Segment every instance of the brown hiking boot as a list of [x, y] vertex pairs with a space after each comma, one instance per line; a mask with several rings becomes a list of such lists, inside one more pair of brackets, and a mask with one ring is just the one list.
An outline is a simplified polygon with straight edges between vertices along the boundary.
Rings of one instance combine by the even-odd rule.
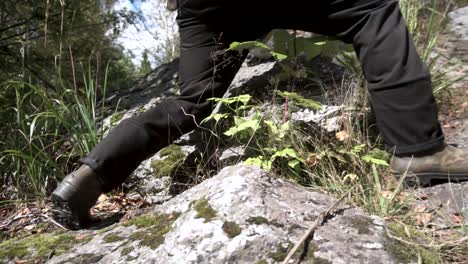
[[457, 148], [451, 145], [445, 145], [442, 149], [430, 155], [415, 157], [393, 157], [390, 167], [392, 173], [398, 178], [402, 176], [405, 176], [405, 181], [411, 185], [427, 186], [436, 181], [443, 182], [451, 182], [468, 181], [468, 151]]
[[173, 12], [171, 11], [176, 11], [178, 8], [177, 0], [167, 0], [166, 6], [167, 10]]
[[70, 229], [74, 229], [74, 230], [87, 227], [91, 223], [90, 208], [95, 205], [98, 198], [102, 192], [102, 184], [98, 177], [90, 167], [86, 165], [82, 165], [80, 168], [65, 177], [51, 195], [51, 199], [54, 205], [52, 209], [52, 217], [58, 222]]

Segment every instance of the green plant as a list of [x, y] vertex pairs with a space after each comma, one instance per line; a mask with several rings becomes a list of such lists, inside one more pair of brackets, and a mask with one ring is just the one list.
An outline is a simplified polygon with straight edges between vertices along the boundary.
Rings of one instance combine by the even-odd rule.
[[[43, 87], [21, 82], [7, 82], [0, 85], [5, 92], [15, 93], [15, 102], [5, 110], [8, 114], [16, 116], [2, 129], [11, 135], [4, 144], [1, 151], [0, 165], [7, 171], [11, 172], [8, 179], [2, 180], [13, 182], [22, 195], [28, 196], [35, 195], [42, 196], [47, 195], [51, 183], [62, 178], [76, 163], [79, 158], [89, 153], [99, 140], [102, 134], [98, 128], [99, 116], [97, 112], [98, 104], [98, 85], [95, 81], [90, 65], [87, 76], [83, 76], [86, 81], [83, 89], [74, 88], [57, 91], [49, 90]], [[105, 79], [101, 93], [105, 94], [106, 86]]]

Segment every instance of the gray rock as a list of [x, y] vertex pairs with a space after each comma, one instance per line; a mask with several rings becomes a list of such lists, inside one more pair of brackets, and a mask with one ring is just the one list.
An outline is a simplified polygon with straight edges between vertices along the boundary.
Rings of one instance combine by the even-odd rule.
[[[431, 223], [441, 228], [454, 226], [460, 224], [468, 225], [468, 182], [456, 184], [454, 183], [449, 183], [438, 185], [432, 187], [420, 189], [416, 191], [419, 197], [425, 198], [413, 204], [414, 207], [418, 205], [423, 206], [433, 213], [434, 218]], [[462, 223], [455, 223], [452, 216], [456, 216], [465, 221]]]
[[227, 149], [223, 151], [219, 159], [221, 163], [225, 166], [229, 165], [233, 165], [235, 164], [244, 156], [245, 152], [245, 147], [243, 146], [239, 146], [235, 147], [232, 147]]
[[456, 37], [462, 40], [468, 40], [468, 6], [461, 8], [453, 11], [448, 14], [449, 20], [449, 22], [448, 26], [450, 31], [454, 33]]
[[[163, 204], [152, 209], [153, 213], [159, 215], [150, 225], [142, 228], [143, 222], [135, 218], [131, 225], [117, 224], [101, 233], [96, 233], [92, 240], [82, 245], [78, 245], [67, 253], [52, 258], [48, 263], [75, 263], [82, 256], [96, 256], [100, 263], [248, 263], [254, 263], [262, 260], [266, 263], [278, 263], [284, 258], [286, 253], [299, 239], [312, 224], [317, 217], [334, 203], [335, 199], [326, 195], [313, 192], [295, 184], [268, 174], [257, 167], [239, 165], [224, 168], [217, 176], [207, 180]], [[384, 219], [368, 215], [360, 209], [341, 204], [335, 214], [331, 215], [313, 234], [304, 255], [303, 263], [392, 263], [415, 263], [415, 260], [402, 260], [393, 249], [393, 241], [387, 236]]]
[[335, 132], [339, 130], [344, 117], [341, 113], [341, 110], [345, 107], [341, 106], [328, 106], [324, 105], [321, 110], [315, 111], [311, 109], [301, 109], [300, 111], [292, 113], [292, 120], [298, 122], [298, 121], [306, 123], [312, 123], [317, 125], [321, 128], [328, 132]]

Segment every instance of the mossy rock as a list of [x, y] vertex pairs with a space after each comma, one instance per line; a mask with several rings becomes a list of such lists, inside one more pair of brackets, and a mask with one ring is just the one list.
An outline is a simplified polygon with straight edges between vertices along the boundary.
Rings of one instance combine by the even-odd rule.
[[371, 225], [373, 224], [372, 219], [369, 218], [364, 216], [352, 216], [354, 217], [349, 217], [349, 221], [352, 227], [356, 229], [358, 232], [358, 234], [372, 234], [372, 232], [370, 229]]
[[123, 240], [126, 238], [120, 236], [116, 233], [112, 233], [107, 235], [103, 238], [103, 241], [106, 243], [111, 243]]
[[133, 250], [134, 252], [134, 247], [132, 246], [128, 246], [130, 247], [126, 247], [121, 250], [121, 256], [126, 256], [132, 252]]
[[282, 262], [286, 257], [288, 254], [289, 250], [291, 250], [293, 246], [290, 242], [287, 247], [285, 247], [282, 245], [278, 245], [278, 248], [277, 246], [276, 251], [272, 252], [268, 255], [268, 257], [278, 262]]
[[152, 249], [155, 249], [161, 245], [165, 240], [165, 235], [172, 229], [172, 225], [177, 219], [180, 214], [178, 213], [173, 213], [171, 214], [151, 214], [140, 216], [130, 220], [130, 221], [124, 225], [134, 225], [141, 230], [137, 231], [130, 235], [129, 239], [135, 241], [135, 240], [140, 241], [138, 245], [148, 247]]
[[437, 264], [442, 262], [440, 257], [435, 249], [430, 249], [419, 246], [416, 244], [423, 244], [428, 242], [429, 240], [424, 233], [418, 231], [411, 227], [406, 228], [409, 232], [410, 236], [409, 237], [404, 227], [398, 224], [394, 223], [389, 223], [388, 226], [389, 230], [393, 235], [411, 243], [412, 244], [405, 243], [389, 237], [390, 242], [386, 245], [387, 248], [400, 263], [408, 263], [417, 262], [420, 255], [423, 264]]
[[259, 216], [253, 216], [255, 217], [251, 217], [246, 220], [247, 223], [252, 224], [258, 225], [265, 224], [269, 224], [269, 222], [266, 218]]
[[196, 218], [204, 218], [206, 223], [210, 221], [217, 216], [217, 211], [211, 207], [206, 198], [205, 197], [196, 202], [194, 208], [197, 213], [195, 217]]
[[315, 252], [319, 249], [316, 244], [312, 244], [308, 245], [307, 253], [304, 260], [308, 262], [306, 263], [323, 264], [332, 264], [332, 262], [326, 259], [315, 256]]
[[125, 112], [121, 111], [122, 112], [117, 112], [111, 115], [113, 116], [110, 117], [110, 121], [111, 125], [113, 125], [120, 121], [124, 116]]
[[99, 261], [105, 256], [103, 255], [93, 254], [89, 253], [85, 253], [85, 254], [78, 255], [66, 260], [59, 263], [60, 264], [86, 264], [99, 263]]
[[242, 230], [238, 224], [234, 222], [226, 221], [228, 222], [224, 222], [222, 228], [229, 238], [233, 238], [237, 236], [241, 233]]
[[184, 161], [187, 155], [183, 152], [182, 147], [174, 144], [167, 147], [162, 149], [159, 153], [159, 156], [164, 159], [152, 161], [151, 166], [155, 176], [160, 177], [172, 175], [177, 169]]
[[164, 222], [171, 219], [173, 223], [180, 215], [181, 214], [177, 212], [173, 212], [170, 214], [156, 214], [150, 213], [135, 217], [129, 220], [122, 225], [125, 226], [129, 226], [134, 225], [138, 228], [144, 228], [159, 225], [163, 222]]
[[26, 259], [32, 259], [39, 262], [52, 254], [55, 255], [59, 255], [68, 251], [76, 245], [87, 242], [91, 239], [91, 236], [83, 239], [79, 239], [75, 236], [70, 234], [61, 234], [53, 233], [51, 234], [38, 234], [25, 237], [7, 240], [1, 243], [0, 244], [0, 260], [11, 260], [15, 258]]

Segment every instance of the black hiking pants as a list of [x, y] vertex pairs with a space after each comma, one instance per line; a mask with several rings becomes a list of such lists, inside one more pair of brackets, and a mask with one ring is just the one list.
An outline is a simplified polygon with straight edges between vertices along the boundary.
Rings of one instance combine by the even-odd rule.
[[379, 129], [389, 150], [399, 155], [409, 155], [430, 151], [441, 146], [444, 140], [437, 116], [437, 107], [432, 91], [430, 75], [417, 53], [399, 9], [398, 2], [394, 0], [292, 0], [288, 1], [244, 0], [180, 0], [177, 21], [180, 29], [181, 51], [179, 70], [180, 80], [180, 96], [164, 100], [160, 104], [136, 117], [125, 120], [115, 128], [81, 161], [96, 171], [104, 181], [106, 192], [119, 186], [141, 162], [182, 135], [194, 129], [198, 123], [212, 111], [212, 102], [207, 98], [222, 97], [243, 61], [239, 56], [215, 56], [216, 51], [221, 51], [234, 41], [245, 41], [259, 39], [271, 30], [277, 28], [295, 29], [336, 36], [348, 43], [352, 43], [358, 55], [366, 78]]

